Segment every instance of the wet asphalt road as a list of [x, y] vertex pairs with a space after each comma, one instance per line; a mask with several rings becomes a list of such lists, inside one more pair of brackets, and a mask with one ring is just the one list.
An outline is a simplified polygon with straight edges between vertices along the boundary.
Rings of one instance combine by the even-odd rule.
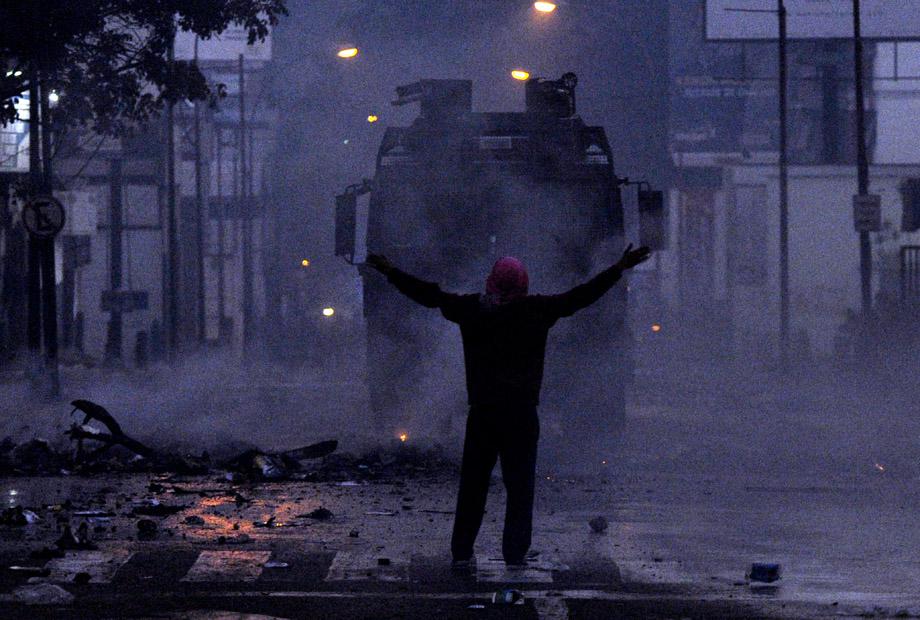
[[[157, 479], [165, 490], [151, 494], [148, 475], [113, 478], [14, 478], [0, 481], [5, 501], [34, 507], [42, 521], [23, 528], [1, 528], [0, 614], [5, 617], [240, 617], [195, 615], [206, 610], [294, 618], [599, 618], [632, 617], [674, 618], [827, 617], [920, 617], [916, 556], [905, 540], [916, 539], [917, 493], [893, 479], [869, 479], [860, 484], [818, 485], [808, 482], [675, 476], [622, 477], [606, 473], [578, 478], [544, 477], [539, 486], [533, 555], [524, 570], [508, 570], [499, 559], [503, 491], [499, 480], [493, 488], [477, 550], [477, 566], [464, 575], [449, 571], [448, 541], [455, 483], [440, 477], [364, 484], [310, 483], [233, 484], [214, 477], [182, 480]], [[89, 523], [97, 550], [69, 552], [65, 558], [37, 559], [28, 555], [57, 539], [61, 523]], [[60, 585], [75, 598], [61, 605], [22, 605], [18, 599], [29, 585], [26, 572], [8, 570], [17, 564], [50, 570], [40, 581]], [[153, 499], [183, 509], [167, 517], [151, 517], [159, 526], [154, 540], [137, 540], [136, 517], [126, 515]], [[753, 561], [781, 561], [785, 575], [773, 590], [753, 589], [744, 574]], [[506, 587], [522, 590], [525, 603], [508, 607], [491, 605], [491, 594]], [[586, 521], [601, 514], [610, 522], [604, 533], [592, 532]], [[327, 521], [303, 516], [321, 506], [333, 512]], [[92, 509], [113, 516], [81, 517], [74, 513]], [[56, 506], [69, 497], [72, 507]]]

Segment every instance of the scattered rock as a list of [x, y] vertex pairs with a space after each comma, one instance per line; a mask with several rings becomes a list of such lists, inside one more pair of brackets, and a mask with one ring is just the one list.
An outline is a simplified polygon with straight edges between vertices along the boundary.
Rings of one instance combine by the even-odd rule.
[[17, 602], [29, 605], [64, 605], [72, 603], [75, 597], [70, 593], [58, 585], [47, 583], [36, 583], [22, 586], [14, 590], [12, 594], [13, 599]]
[[158, 527], [156, 522], [150, 519], [142, 519], [137, 522], [138, 538], [140, 540], [151, 540], [155, 538], [157, 534]]
[[603, 516], [597, 516], [589, 521], [589, 525], [592, 531], [599, 534], [605, 532], [608, 527], [608, 523], [607, 519]]

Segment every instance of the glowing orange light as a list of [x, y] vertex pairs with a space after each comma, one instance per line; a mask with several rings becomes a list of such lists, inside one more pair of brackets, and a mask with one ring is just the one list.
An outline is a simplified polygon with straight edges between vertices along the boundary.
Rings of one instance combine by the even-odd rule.
[[358, 55], [358, 49], [354, 47], [342, 49], [337, 52], [337, 56], [340, 58], [352, 58]]
[[378, 121], [379, 120], [377, 115], [369, 115], [366, 120], [370, 123], [374, 123]]
[[307, 267], [311, 264], [310, 263], [309, 259], [304, 259], [300, 262], [303, 267]]
[[545, 1], [538, 1], [534, 3], [534, 7], [537, 11], [545, 13], [550, 13], [554, 11], [557, 7], [556, 3]]
[[651, 330], [656, 333], [661, 331], [661, 325], [656, 323], [651, 326]]
[[408, 438], [408, 434], [404, 432], [402, 433], [400, 433], [399, 436], [398, 436], [401, 442], [406, 442]]
[[530, 76], [529, 72], [520, 69], [516, 69], [511, 71], [511, 76], [515, 79], [521, 81], [527, 80]]

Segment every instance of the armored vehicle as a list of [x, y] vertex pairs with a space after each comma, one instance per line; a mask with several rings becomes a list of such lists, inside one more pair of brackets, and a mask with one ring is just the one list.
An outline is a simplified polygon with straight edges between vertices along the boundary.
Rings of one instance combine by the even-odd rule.
[[[409, 127], [388, 127], [378, 151], [375, 178], [352, 186], [337, 198], [336, 253], [354, 260], [356, 196], [370, 191], [365, 239], [367, 251], [386, 255], [396, 265], [421, 278], [438, 282], [445, 291], [480, 292], [493, 261], [506, 254], [520, 258], [528, 268], [532, 293], [561, 292], [581, 282], [618, 259], [623, 247], [623, 208], [611, 150], [603, 127], [586, 125], [575, 111], [576, 74], [568, 73], [558, 80], [534, 78], [525, 83], [526, 112], [472, 112], [472, 82], [460, 80], [425, 80], [397, 88], [396, 106], [418, 101], [421, 113]], [[379, 429], [399, 436], [432, 418], [447, 420], [464, 406], [462, 356], [459, 332], [435, 311], [414, 305], [373, 270], [361, 270], [366, 321], [369, 390]], [[559, 323], [550, 333], [540, 415], [558, 432], [578, 431], [585, 436], [602, 436], [623, 418], [623, 391], [631, 372], [628, 362], [629, 338], [625, 320], [627, 286], [619, 285], [593, 306]]]

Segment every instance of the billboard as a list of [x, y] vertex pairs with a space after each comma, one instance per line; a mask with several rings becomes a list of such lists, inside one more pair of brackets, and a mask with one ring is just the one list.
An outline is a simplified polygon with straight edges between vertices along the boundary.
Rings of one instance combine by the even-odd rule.
[[[777, 0], [706, 0], [706, 38], [710, 40], [769, 40], [778, 38]], [[785, 0], [787, 16], [787, 34], [789, 39], [818, 39], [851, 38], [853, 34], [853, 0]], [[864, 38], [882, 40], [920, 39], [920, 3], [913, 0], [860, 0], [861, 33]]]
[[[246, 61], [265, 62], [271, 60], [271, 35], [267, 36], [264, 41], [257, 41], [252, 45], [248, 45], [248, 32], [243, 26], [229, 26], [224, 32], [209, 39], [197, 39], [197, 57], [200, 62], [236, 62], [241, 53]], [[192, 60], [195, 56], [195, 46], [197, 37], [194, 33], [187, 31], [181, 31], [176, 34], [175, 45], [175, 58], [183, 60]]]

